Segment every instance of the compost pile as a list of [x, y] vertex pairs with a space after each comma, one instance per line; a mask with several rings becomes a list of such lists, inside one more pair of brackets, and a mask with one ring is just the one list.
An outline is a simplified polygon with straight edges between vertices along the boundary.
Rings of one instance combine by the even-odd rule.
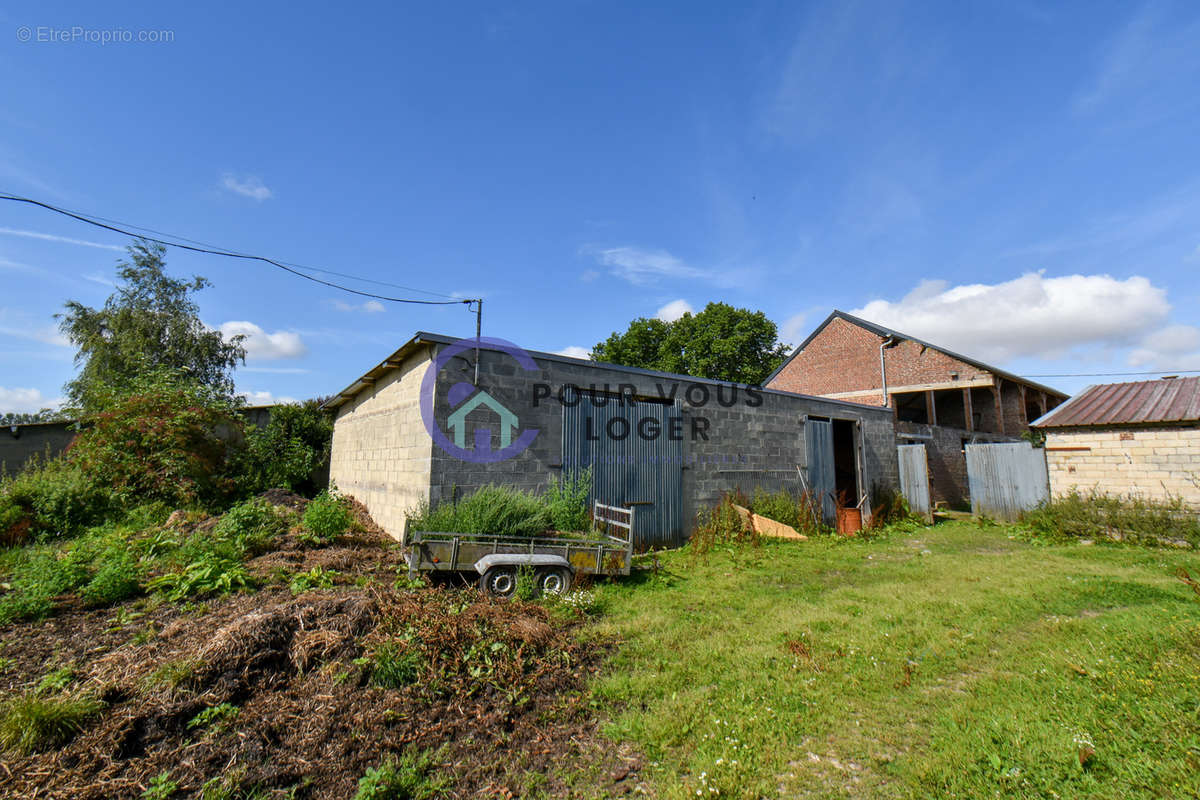
[[[600, 654], [576, 641], [569, 622], [553, 617], [539, 604], [490, 599], [469, 588], [407, 587], [399, 549], [370, 522], [367, 531], [322, 547], [308, 547], [288, 533], [280, 547], [247, 565], [267, 588], [215, 599], [191, 608], [167, 603], [69, 610], [45, 621], [7, 626], [0, 635], [7, 668], [2, 676], [8, 693], [30, 689], [53, 665], [72, 664], [76, 674], [67, 691], [100, 699], [102, 707], [64, 747], [30, 755], [0, 755], [0, 797], [137, 798], [165, 771], [179, 787], [173, 797], [200, 797], [207, 783], [219, 779], [227, 797], [352, 798], [363, 773], [392, 755], [430, 752], [448, 797], [520, 797], [532, 774], [544, 774], [539, 789], [552, 796], [627, 791], [636, 761], [600, 741], [582, 692]], [[557, 775], [566, 764], [590, 764], [603, 785], [571, 789]], [[305, 591], [280, 576], [312, 571], [335, 576], [332, 587]], [[269, 497], [278, 505], [304, 502], [294, 497]]]

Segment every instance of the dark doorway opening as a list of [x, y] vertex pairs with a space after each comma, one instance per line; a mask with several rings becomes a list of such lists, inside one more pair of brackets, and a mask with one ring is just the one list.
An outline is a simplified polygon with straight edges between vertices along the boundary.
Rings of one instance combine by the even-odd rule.
[[860, 497], [857, 448], [855, 438], [855, 423], [850, 420], [833, 419], [833, 433], [835, 493], [839, 507], [855, 508], [859, 505]]

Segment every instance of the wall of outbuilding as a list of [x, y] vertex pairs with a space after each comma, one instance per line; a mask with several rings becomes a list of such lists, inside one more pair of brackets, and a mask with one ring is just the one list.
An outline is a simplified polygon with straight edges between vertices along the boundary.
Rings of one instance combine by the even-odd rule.
[[[696, 511], [718, 500], [722, 492], [736, 488], [799, 489], [796, 466], [805, 467], [804, 415], [852, 420], [859, 423], [866, 485], [891, 490], [899, 485], [891, 410], [761, 390], [762, 405], [748, 408], [743, 387], [737, 403], [726, 409], [715, 400], [717, 383], [575, 361], [535, 357], [538, 372], [523, 371], [508, 355], [484, 350], [480, 362], [480, 387], [519, 415], [521, 429], [536, 428], [540, 431], [529, 448], [509, 460], [491, 464], [471, 464], [451, 457], [438, 448], [433, 448], [430, 495], [434, 501], [462, 495], [490, 482], [536, 491], [544, 490], [561, 472], [563, 422], [556, 391], [565, 384], [615, 393], [625, 383], [635, 396], [660, 397], [677, 381], [684, 420], [683, 454], [685, 463], [683, 475], [684, 519], [694, 520]], [[445, 398], [451, 384], [474, 379], [469, 359], [454, 359], [439, 375], [437, 419], [445, 419], [450, 411]], [[708, 388], [710, 402], [700, 405], [689, 401], [685, 389], [693, 382]], [[690, 437], [691, 420], [702, 416], [708, 420], [708, 439]], [[540, 383], [550, 386], [555, 397], [534, 403], [534, 385]], [[729, 384], [725, 384], [723, 399], [730, 400]]]
[[1051, 492], [1056, 497], [1076, 491], [1086, 494], [1092, 491], [1115, 496], [1133, 496], [1162, 501], [1177, 497], [1200, 509], [1200, 425], [1156, 427], [1121, 427], [1048, 430], [1045, 444]]
[[49, 423], [33, 423], [0, 428], [0, 465], [7, 474], [14, 475], [34, 458], [54, 458], [64, 452], [76, 435], [73, 422], [51, 422]]
[[432, 442], [422, 423], [419, 406], [421, 382], [429, 364], [429, 348], [420, 348], [395, 369], [386, 373], [374, 384], [340, 406], [336, 411], [330, 463], [330, 480], [339, 490], [363, 502], [376, 522], [392, 535], [400, 537], [408, 511], [429, 498]]

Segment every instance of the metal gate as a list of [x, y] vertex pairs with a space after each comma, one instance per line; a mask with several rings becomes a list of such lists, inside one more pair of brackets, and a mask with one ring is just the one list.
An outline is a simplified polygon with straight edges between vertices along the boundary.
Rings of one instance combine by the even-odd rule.
[[806, 458], [809, 489], [820, 504], [824, 523], [831, 526], [836, 525], [836, 488], [835, 463], [832, 421], [807, 419], [805, 425]]
[[682, 486], [683, 451], [679, 432], [683, 430], [681, 413], [676, 406], [627, 400], [623, 403], [615, 397], [583, 395], [575, 406], [563, 406], [562, 462], [564, 474], [591, 467], [592, 489], [588, 504], [596, 502], [633, 509], [634, 550], [643, 551], [653, 548], [682, 546], [686, 539], [683, 517]]
[[1008, 521], [1016, 521], [1022, 513], [1038, 506], [1049, 499], [1049, 486], [1045, 452], [1042, 448], [1034, 448], [1027, 442], [971, 444], [965, 446], [969, 489], [973, 514]]
[[930, 500], [930, 494], [927, 457], [924, 444], [911, 444], [897, 446], [901, 491], [907, 502], [911, 512], [922, 515], [927, 521], [932, 522], [932, 508]]

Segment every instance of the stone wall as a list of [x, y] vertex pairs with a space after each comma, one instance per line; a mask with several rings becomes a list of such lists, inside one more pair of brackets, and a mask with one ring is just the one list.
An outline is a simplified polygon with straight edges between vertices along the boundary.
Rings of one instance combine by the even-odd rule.
[[423, 348], [397, 368], [384, 374], [376, 384], [339, 407], [336, 413], [330, 465], [330, 478], [339, 490], [353, 496], [365, 504], [377, 523], [397, 539], [403, 534], [407, 511], [429, 497], [432, 443], [421, 419], [419, 407], [419, 389], [429, 363], [428, 350]]
[[1184, 427], [1110, 428], [1106, 429], [1086, 428], [1047, 431], [1046, 450], [1051, 492], [1058, 497], [1075, 490], [1087, 494], [1094, 490], [1104, 494], [1125, 496], [1134, 495], [1153, 500], [1162, 500], [1178, 496], [1192, 506], [1200, 508], [1200, 426]]

